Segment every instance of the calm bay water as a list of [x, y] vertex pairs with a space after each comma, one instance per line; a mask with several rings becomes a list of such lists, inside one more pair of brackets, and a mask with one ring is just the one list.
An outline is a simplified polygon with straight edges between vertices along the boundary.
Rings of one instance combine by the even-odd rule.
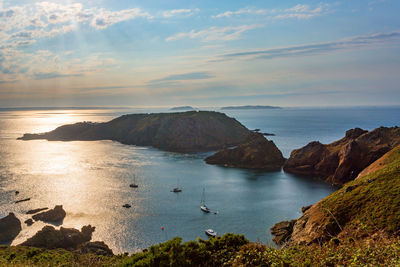
[[[151, 110], [113, 110], [107, 109], [75, 110], [0, 110], [0, 218], [13, 211], [22, 221], [30, 217], [24, 214], [29, 209], [47, 207], [62, 204], [68, 213], [62, 226], [78, 228], [89, 223], [97, 227], [92, 240], [103, 240], [116, 252], [131, 252], [179, 235], [185, 240], [192, 240], [200, 236], [204, 238], [204, 230], [211, 227], [220, 234], [231, 232], [245, 234], [251, 241], [272, 242], [269, 228], [279, 221], [296, 218], [301, 215], [301, 207], [318, 201], [332, 192], [334, 188], [317, 180], [298, 177], [282, 172], [263, 172], [206, 165], [203, 160], [210, 153], [192, 154], [181, 154], [160, 151], [154, 148], [129, 146], [109, 141], [79, 142], [49, 142], [44, 140], [20, 141], [15, 139], [27, 131], [31, 133], [49, 131], [63, 124], [85, 121], [107, 121], [122, 114], [138, 112], [147, 112]], [[370, 130], [380, 126], [400, 125], [400, 107], [388, 108], [345, 108], [226, 111], [228, 115], [237, 119], [250, 129], [260, 128], [262, 132], [276, 133], [272, 138], [287, 158], [293, 149], [298, 148], [314, 140], [329, 143], [342, 137], [347, 129], [358, 127]], [[31, 227], [23, 226], [23, 230], [12, 244], [17, 244], [25, 240], [43, 227], [43, 223], [37, 222]], [[206, 203], [212, 210], [219, 211], [218, 215], [202, 213], [199, 208], [203, 186], [206, 188]], [[176, 185], [178, 180], [184, 192], [177, 194], [169, 192]], [[133, 175], [137, 176], [138, 189], [129, 188]], [[31, 196], [31, 201], [16, 204], [13, 201]], [[121, 208], [124, 203], [132, 204], [132, 209]], [[21, 191], [16, 197], [15, 190]], [[166, 229], [161, 231], [161, 225]]]

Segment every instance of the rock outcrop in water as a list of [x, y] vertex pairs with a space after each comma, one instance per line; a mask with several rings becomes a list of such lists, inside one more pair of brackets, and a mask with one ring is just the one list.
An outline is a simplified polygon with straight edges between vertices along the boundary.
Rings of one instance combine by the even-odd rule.
[[63, 220], [66, 215], [66, 213], [62, 205], [58, 205], [53, 209], [49, 210], [45, 212], [39, 213], [32, 216], [32, 218], [36, 221], [41, 220], [39, 221], [50, 222], [59, 222]]
[[251, 131], [234, 119], [229, 117], [222, 113], [206, 111], [188, 111], [190, 112], [147, 114], [139, 114], [125, 115], [105, 123], [95, 123], [85, 122], [62, 126], [48, 133], [36, 134], [25, 134], [20, 139], [24, 140], [41, 139], [46, 139], [51, 141], [96, 140], [112, 140], [127, 144], [145, 146], [152, 146], [162, 150], [180, 152], [195, 152], [216, 150], [224, 147], [237, 145], [245, 140]]
[[205, 159], [206, 163], [211, 164], [215, 164], [234, 167], [254, 169], [277, 170], [281, 168], [285, 161], [285, 160], [281, 152], [272, 141], [267, 140], [261, 133], [252, 133], [245, 142], [232, 149], [224, 148], [213, 155]]
[[58, 231], [52, 226], [45, 226], [32, 237], [19, 245], [21, 246], [36, 247], [41, 248], [52, 249], [61, 248], [81, 253], [94, 253], [98, 255], [103, 255], [108, 256], [113, 255], [112, 250], [103, 242], [98, 241], [94, 242], [90, 242], [92, 237], [92, 233], [95, 231], [95, 227], [89, 226], [83, 226], [80, 231], [76, 229], [72, 228], [65, 228], [61, 227]]
[[[342, 240], [350, 238], [355, 239], [373, 238], [375, 237], [384, 238], [392, 236], [397, 236], [400, 231], [400, 211], [399, 207], [400, 199], [400, 144], [369, 166], [363, 174], [353, 181], [346, 183], [344, 187], [325, 198], [304, 211], [303, 215], [294, 223], [291, 235], [285, 236], [285, 240], [289, 240], [289, 243], [310, 245], [314, 243], [319, 244], [326, 242], [336, 237]], [[279, 228], [279, 224], [274, 228]]]
[[20, 232], [22, 228], [21, 227], [21, 223], [19, 219], [13, 214], [15, 213], [9, 213], [9, 215], [1, 219], [0, 220], [0, 242], [8, 242], [13, 240]]
[[334, 184], [342, 184], [355, 179], [362, 170], [400, 143], [400, 127], [395, 127], [389, 128], [381, 127], [369, 132], [358, 128], [347, 131], [345, 137], [333, 143], [326, 145], [316, 142], [312, 142], [300, 149], [294, 150], [284, 166], [284, 170], [291, 173], [316, 176]]

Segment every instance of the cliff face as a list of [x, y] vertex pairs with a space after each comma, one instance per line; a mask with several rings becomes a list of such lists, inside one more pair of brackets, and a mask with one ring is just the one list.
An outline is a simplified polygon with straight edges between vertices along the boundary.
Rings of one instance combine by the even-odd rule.
[[389, 237], [397, 235], [400, 229], [400, 145], [386, 154], [367, 168], [365, 173], [352, 182], [347, 183], [344, 187], [307, 209], [304, 213], [294, 224], [291, 235], [288, 239], [290, 243], [301, 244], [323, 243], [334, 237], [342, 239], [351, 237], [355, 239]]
[[227, 146], [237, 145], [245, 140], [251, 131], [234, 119], [229, 117], [222, 113], [205, 111], [189, 111], [191, 112], [147, 114], [139, 114], [125, 115], [105, 123], [78, 123], [71, 125], [66, 125], [59, 127], [51, 132], [39, 134], [26, 134], [19, 139], [25, 140], [40, 139], [46, 139], [52, 141], [95, 140], [112, 140], [127, 144], [146, 146], [152, 146], [162, 150], [180, 152], [194, 152], [215, 150]]
[[396, 127], [389, 128], [381, 127], [369, 132], [358, 128], [347, 131], [345, 137], [333, 143], [326, 145], [316, 142], [312, 142], [300, 149], [294, 150], [284, 166], [285, 171], [298, 174], [316, 176], [334, 184], [342, 184], [355, 179], [362, 170], [390, 150], [400, 143], [400, 128]]
[[205, 159], [206, 163], [211, 164], [215, 164], [233, 167], [255, 169], [278, 170], [282, 167], [285, 161], [281, 152], [272, 141], [268, 141], [261, 133], [252, 133], [245, 142], [232, 149], [224, 148], [213, 155]]

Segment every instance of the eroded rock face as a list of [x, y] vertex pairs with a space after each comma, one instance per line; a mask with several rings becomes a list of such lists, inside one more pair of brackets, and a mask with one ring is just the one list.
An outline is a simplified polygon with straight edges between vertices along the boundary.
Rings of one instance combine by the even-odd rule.
[[268, 140], [260, 133], [252, 133], [245, 142], [232, 149], [226, 148], [219, 151], [213, 155], [205, 159], [206, 163], [210, 164], [214, 164], [234, 167], [255, 169], [278, 170], [283, 166], [285, 159], [280, 151], [273, 142]]
[[44, 248], [51, 249], [57, 248], [72, 249], [76, 249], [80, 245], [91, 240], [95, 228], [89, 225], [82, 227], [81, 231], [71, 228], [65, 228], [61, 227], [58, 231], [52, 226], [45, 226], [32, 237], [27, 240], [19, 245], [24, 246], [28, 246]]
[[13, 240], [20, 232], [22, 228], [21, 229], [21, 224], [20, 220], [16, 217], [14, 213], [9, 213], [9, 215], [1, 219], [0, 220], [0, 242], [8, 242]]
[[53, 209], [49, 210], [45, 212], [39, 213], [32, 216], [32, 218], [36, 221], [41, 220], [39, 221], [50, 222], [59, 222], [63, 220], [66, 215], [66, 213], [62, 205], [58, 205]]
[[389, 128], [381, 127], [370, 132], [357, 128], [347, 131], [345, 137], [333, 143], [326, 145], [316, 142], [312, 142], [300, 149], [294, 150], [284, 166], [285, 171], [298, 174], [316, 176], [334, 184], [341, 184], [355, 179], [361, 171], [373, 162], [392, 149], [400, 143], [400, 127], [395, 127]]
[[283, 221], [276, 224], [271, 228], [271, 234], [275, 236], [273, 240], [276, 244], [280, 246], [283, 245], [289, 241], [291, 237], [293, 230], [294, 225], [296, 222], [296, 220], [293, 220], [289, 221]]

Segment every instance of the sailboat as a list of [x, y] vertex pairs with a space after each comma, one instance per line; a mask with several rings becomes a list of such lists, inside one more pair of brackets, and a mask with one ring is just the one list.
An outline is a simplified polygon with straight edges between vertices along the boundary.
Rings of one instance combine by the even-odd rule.
[[138, 188], [138, 184], [136, 184], [136, 175], [134, 175], [134, 183], [130, 184], [130, 187], [133, 188]]
[[179, 186], [179, 179], [177, 179], [177, 187], [170, 191], [176, 193], [182, 192], [182, 190]]
[[202, 196], [200, 209], [204, 212], [206, 213], [210, 213], [212, 211], [206, 206], [205, 201], [205, 189], [203, 186], [203, 191]]

